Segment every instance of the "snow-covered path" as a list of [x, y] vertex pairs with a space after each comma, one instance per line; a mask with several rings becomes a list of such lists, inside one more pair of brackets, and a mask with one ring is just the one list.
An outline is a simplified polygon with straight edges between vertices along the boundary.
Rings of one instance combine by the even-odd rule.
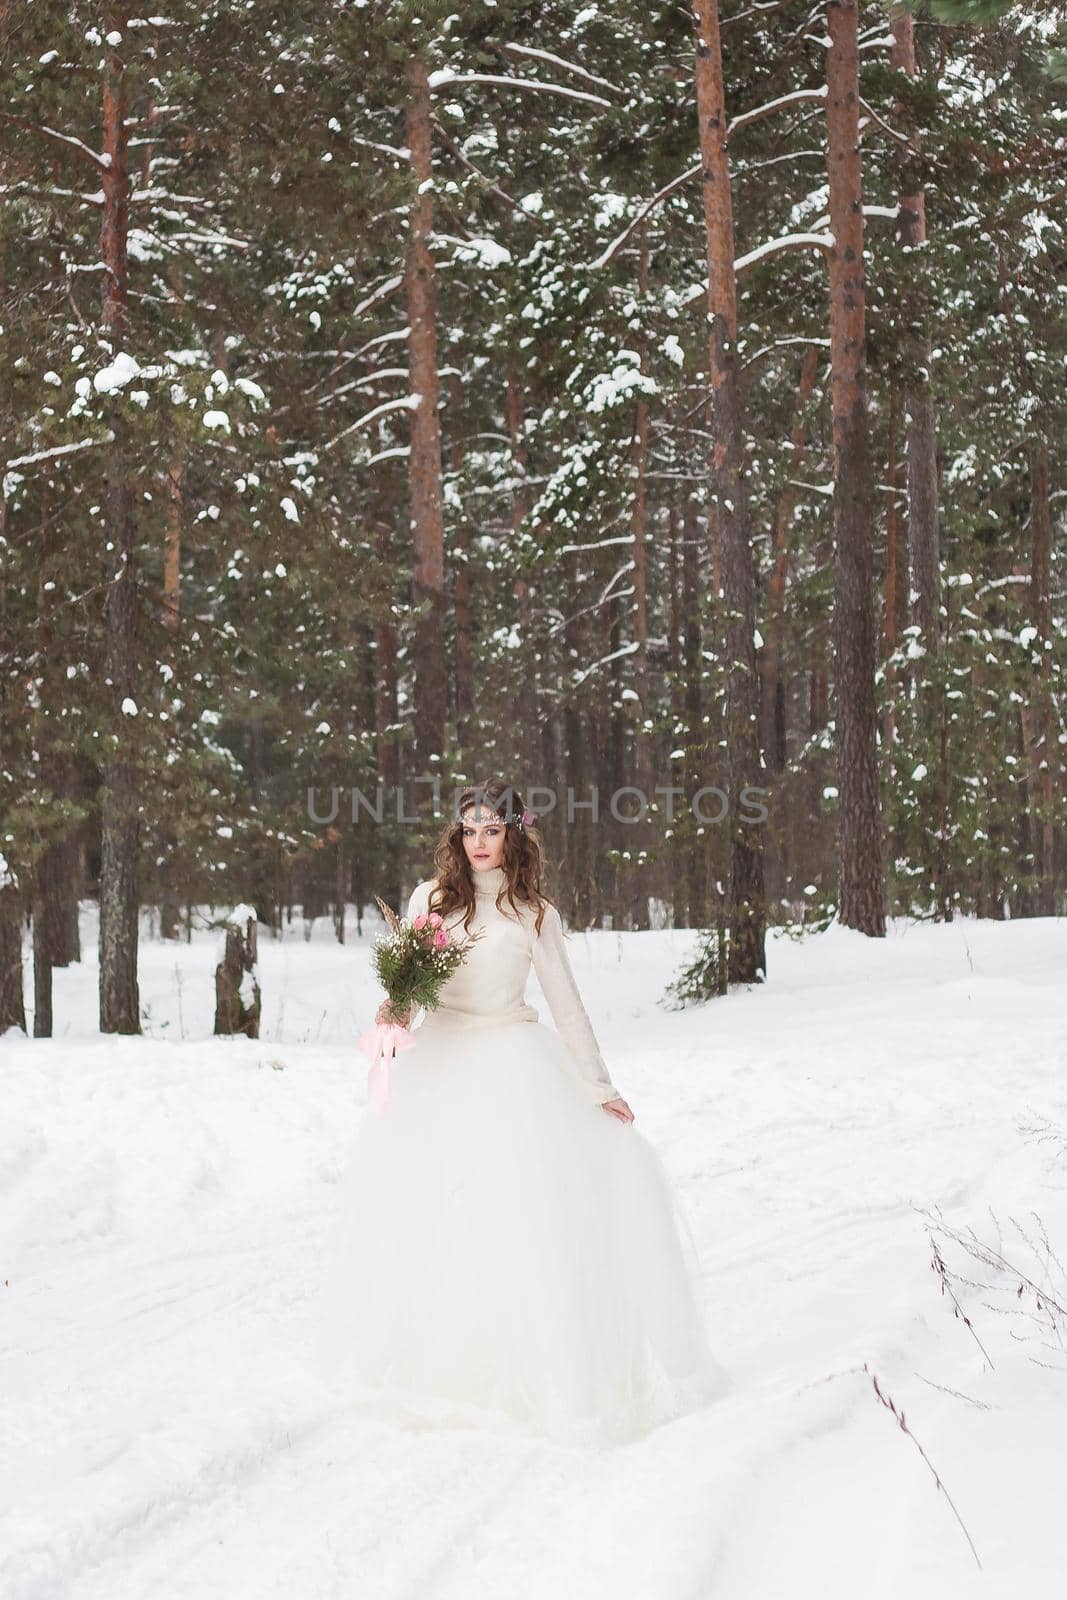
[[[738, 1385], [730, 1398], [621, 1449], [597, 1451], [475, 1432], [417, 1433], [336, 1413], [302, 1364], [306, 1319], [344, 1148], [364, 1104], [365, 1071], [350, 1042], [375, 1005], [364, 940], [340, 949], [325, 937], [262, 943], [265, 1037], [257, 1042], [210, 1039], [213, 939], [142, 948], [146, 1038], [101, 1040], [92, 1030], [96, 956], [57, 976], [56, 1040], [0, 1042], [0, 1385], [0, 1592], [9, 1600], [256, 1600], [276, 1594], [306, 1600], [593, 1600], [783, 1600], [788, 1597], [1007, 1596], [1065, 1571], [1063, 1506], [1067, 1352], [1006, 1274], [1003, 1292], [963, 1291], [973, 1336], [939, 1290], [922, 1209], [940, 1207], [947, 1223], [1002, 1245], [1005, 1255], [1065, 1306], [1067, 1279], [1030, 1252], [1040, 1226], [1067, 1260], [1067, 924], [1046, 921], [894, 927], [884, 943], [836, 930], [802, 944], [774, 938], [768, 987], [671, 1014], [656, 1002], [693, 942], [688, 932], [572, 938], [572, 960], [612, 1072], [668, 1166], [693, 1226], [717, 1352]], [[993, 1284], [996, 1275], [942, 1239], [948, 1268]], [[981, 1557], [982, 1572], [916, 1444], [935, 1466]], [[876, 1396], [870, 1373], [907, 1418], [907, 1434]], [[1040, 1142], [1033, 1130], [1047, 1120], [1064, 1136]]]

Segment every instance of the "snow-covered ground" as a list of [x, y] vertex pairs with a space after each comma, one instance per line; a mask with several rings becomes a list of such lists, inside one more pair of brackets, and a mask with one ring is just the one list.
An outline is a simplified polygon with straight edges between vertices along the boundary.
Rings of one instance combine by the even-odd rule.
[[719, 1356], [737, 1382], [729, 1398], [620, 1449], [598, 1451], [478, 1432], [414, 1432], [335, 1411], [302, 1363], [306, 1321], [345, 1146], [365, 1103], [366, 1065], [351, 1043], [377, 1004], [365, 937], [338, 948], [324, 923], [260, 947], [265, 1036], [258, 1042], [211, 1039], [214, 936], [142, 945], [143, 1040], [97, 1036], [94, 932], [87, 916], [85, 963], [57, 974], [54, 1041], [0, 1040], [0, 1594], [14, 1600], [592, 1600], [895, 1600], [1058, 1592], [1067, 1566], [1064, 1447], [1067, 1436], [1067, 1315], [1041, 1310], [1014, 1272], [981, 1265], [947, 1236], [938, 1244], [971, 1331], [939, 1288], [925, 1210], [991, 1245], [1063, 1308], [1067, 1279], [1049, 1249], [1067, 1261], [1067, 923], [896, 925], [883, 943], [836, 929], [803, 943], [772, 939], [769, 985], [680, 1013], [657, 1004], [694, 940], [688, 932], [574, 936], [571, 956], [610, 1068], [674, 1178], [702, 1257], [702, 1291]]

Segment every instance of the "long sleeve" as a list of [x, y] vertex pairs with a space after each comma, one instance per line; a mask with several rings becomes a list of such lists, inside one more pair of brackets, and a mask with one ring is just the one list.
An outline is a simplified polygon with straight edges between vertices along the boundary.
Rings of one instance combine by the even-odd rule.
[[[412, 919], [417, 915], [427, 913], [429, 897], [433, 887], [433, 879], [423, 881], [417, 884], [411, 893], [405, 915], [408, 920]], [[414, 1022], [416, 1018], [422, 1015], [424, 1008], [418, 1005], [413, 1010], [409, 1020], [409, 1025]]]
[[581, 1077], [588, 1085], [595, 1104], [622, 1097], [612, 1082], [580, 995], [565, 946], [562, 920], [557, 907], [547, 905], [540, 934], [534, 940], [532, 959], [535, 972], [551, 1011], [556, 1028], [573, 1059]]
[[416, 915], [426, 912], [433, 880], [426, 880], [417, 884], [410, 895], [406, 915], [411, 920]]

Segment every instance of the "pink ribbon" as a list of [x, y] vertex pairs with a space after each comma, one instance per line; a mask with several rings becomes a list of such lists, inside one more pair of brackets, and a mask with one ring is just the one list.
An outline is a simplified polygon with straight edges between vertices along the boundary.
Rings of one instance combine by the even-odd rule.
[[368, 1075], [368, 1099], [381, 1112], [388, 1106], [390, 1095], [390, 1067], [393, 1054], [417, 1045], [417, 1040], [414, 1034], [401, 1025], [394, 1023], [375, 1023], [357, 1040], [357, 1048], [370, 1058], [371, 1063]]

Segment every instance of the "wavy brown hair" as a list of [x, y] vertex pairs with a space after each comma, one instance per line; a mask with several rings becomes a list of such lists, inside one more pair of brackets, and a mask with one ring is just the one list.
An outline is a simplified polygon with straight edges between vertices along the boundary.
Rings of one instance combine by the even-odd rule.
[[505, 896], [517, 914], [520, 903], [531, 907], [536, 911], [535, 932], [539, 935], [546, 905], [555, 903], [541, 889], [544, 858], [540, 833], [533, 824], [520, 825], [526, 807], [520, 791], [498, 777], [462, 790], [457, 807], [457, 816], [447, 824], [433, 852], [437, 881], [431, 893], [428, 908], [446, 916], [462, 908], [464, 930], [469, 933], [477, 905], [472, 871], [463, 846], [463, 829], [468, 820], [464, 813], [471, 809], [496, 812], [505, 827], [502, 866], [505, 876], [495, 903], [501, 911]]

